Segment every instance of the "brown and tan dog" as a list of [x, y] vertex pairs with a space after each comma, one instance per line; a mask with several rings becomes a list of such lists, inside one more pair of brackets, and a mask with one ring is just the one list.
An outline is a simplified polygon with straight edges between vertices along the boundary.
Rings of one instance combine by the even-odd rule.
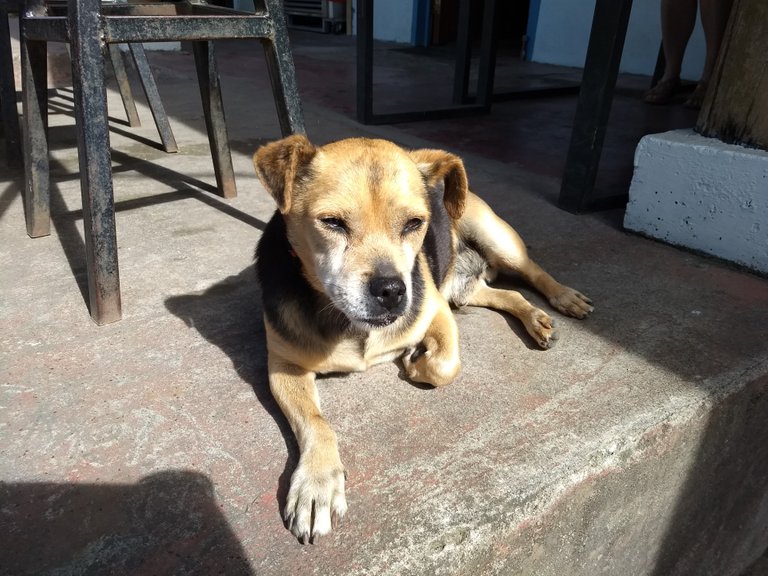
[[350, 139], [315, 148], [304, 136], [295, 135], [262, 147], [253, 155], [256, 172], [278, 206], [257, 247], [257, 271], [261, 283], [267, 341], [270, 388], [296, 436], [301, 458], [292, 476], [284, 515], [292, 532], [302, 541], [327, 533], [346, 510], [345, 475], [335, 434], [321, 413], [315, 379], [317, 373], [362, 371], [375, 364], [400, 358], [410, 380], [443, 387], [460, 373], [457, 327], [450, 306], [472, 305], [500, 309], [517, 317], [540, 347], [549, 348], [555, 334], [552, 319], [517, 292], [488, 286], [499, 271], [520, 274], [562, 313], [582, 319], [593, 310], [589, 298], [557, 282], [528, 257], [524, 244], [516, 232], [469, 190], [463, 163], [457, 156], [438, 150], [407, 151], [384, 140]]

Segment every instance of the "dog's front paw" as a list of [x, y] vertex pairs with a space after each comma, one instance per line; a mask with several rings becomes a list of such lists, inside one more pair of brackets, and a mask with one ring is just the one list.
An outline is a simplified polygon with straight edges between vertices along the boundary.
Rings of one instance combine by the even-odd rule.
[[418, 347], [406, 350], [402, 358], [404, 368], [408, 378], [412, 381], [430, 384], [437, 387], [446, 385], [453, 381], [460, 370], [461, 365], [458, 357], [442, 358], [438, 352], [438, 343], [433, 337], [426, 337]]
[[574, 289], [564, 286], [563, 289], [559, 294], [550, 298], [550, 304], [557, 310], [566, 315], [582, 319], [589, 315], [593, 310], [592, 301], [586, 296]]
[[302, 455], [298, 466], [292, 476], [284, 514], [285, 519], [291, 532], [304, 544], [318, 537], [329, 533], [347, 511], [347, 505], [345, 497], [345, 472], [337, 454], [335, 458], [318, 454], [318, 449]]

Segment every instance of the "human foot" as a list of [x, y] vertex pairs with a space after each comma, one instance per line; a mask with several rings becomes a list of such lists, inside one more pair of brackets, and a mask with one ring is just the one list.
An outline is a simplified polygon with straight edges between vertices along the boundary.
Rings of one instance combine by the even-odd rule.
[[680, 84], [680, 78], [678, 77], [661, 80], [643, 95], [643, 101], [648, 104], [657, 105], [663, 105], [669, 103], [679, 88]]
[[700, 81], [694, 90], [683, 105], [686, 108], [697, 110], [701, 108], [707, 91], [707, 81]]

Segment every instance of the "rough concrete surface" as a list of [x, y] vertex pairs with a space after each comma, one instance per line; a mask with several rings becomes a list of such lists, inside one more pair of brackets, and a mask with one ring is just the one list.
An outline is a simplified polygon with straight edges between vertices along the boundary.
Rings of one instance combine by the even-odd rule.
[[635, 166], [624, 222], [626, 228], [663, 241], [707, 253], [744, 266], [764, 274], [768, 273], [768, 152], [725, 143], [717, 139], [704, 137], [690, 130], [678, 130], [645, 136], [640, 140], [635, 153]]
[[[280, 514], [297, 456], [296, 445], [268, 390], [258, 288], [252, 270], [253, 249], [274, 206], [254, 176], [249, 157], [258, 144], [280, 136], [259, 53], [226, 52], [223, 82], [239, 195], [230, 201], [217, 196], [189, 54], [152, 55], [158, 80], [181, 151], [173, 156], [162, 153], [146, 107], [139, 108], [146, 126], [127, 129], [114, 91], [109, 93], [124, 319], [99, 328], [88, 317], [79, 189], [68, 91], [52, 99], [53, 225], [49, 238], [29, 239], [24, 230], [20, 174], [3, 168], [0, 198], [0, 574], [324, 574], [737, 575], [756, 563], [768, 546], [768, 343], [768, 281], [757, 276], [624, 232], [606, 215], [571, 215], [554, 207], [559, 181], [416, 133], [420, 127], [362, 127], [315, 95], [338, 79], [320, 75], [332, 52], [311, 53], [303, 36], [295, 51], [310, 137], [319, 142], [357, 135], [387, 137], [408, 146], [448, 147], [464, 155], [472, 187], [521, 232], [534, 258], [558, 278], [590, 295], [597, 309], [585, 322], [556, 316], [561, 338], [554, 350], [538, 351], [515, 320], [485, 309], [457, 310], [464, 372], [453, 385], [434, 391], [404, 381], [396, 364], [378, 366], [367, 373], [323, 378], [319, 386], [325, 415], [336, 430], [348, 475], [349, 515], [335, 532], [314, 545], [301, 546], [284, 526]], [[476, 119], [490, 130], [504, 130], [492, 116]], [[522, 291], [546, 310], [549, 306], [524, 286]]]

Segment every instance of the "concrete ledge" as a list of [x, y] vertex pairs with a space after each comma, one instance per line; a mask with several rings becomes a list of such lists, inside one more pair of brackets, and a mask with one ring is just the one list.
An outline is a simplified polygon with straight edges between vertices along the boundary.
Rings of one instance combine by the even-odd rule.
[[[50, 114], [53, 225], [51, 236], [32, 240], [25, 234], [21, 174], [0, 171], [0, 551], [1, 574], [170, 574], [396, 576], [406, 575], [559, 576], [748, 576], [757, 576], [768, 542], [768, 347], [768, 280], [618, 230], [603, 217], [575, 216], [554, 207], [559, 182], [478, 155], [462, 154], [475, 191], [519, 230], [539, 264], [595, 299], [596, 312], [585, 322], [555, 315], [561, 339], [547, 352], [534, 349], [518, 321], [488, 309], [457, 310], [463, 371], [456, 383], [433, 391], [404, 382], [396, 363], [380, 365], [365, 373], [323, 378], [319, 385], [324, 413], [337, 433], [348, 478], [349, 514], [338, 529], [312, 546], [301, 546], [283, 524], [281, 513], [298, 454], [293, 434], [269, 391], [259, 289], [253, 277], [253, 249], [275, 205], [256, 179], [250, 158], [257, 144], [281, 134], [268, 86], [263, 59], [256, 68], [225, 44], [219, 52], [239, 196], [226, 200], [212, 194], [214, 178], [193, 64], [189, 55], [169, 53], [151, 55], [181, 151], [172, 155], [160, 151], [152, 122], [130, 130], [115, 126], [111, 134], [124, 312], [123, 321], [99, 328], [90, 321], [81, 288], [84, 270], [79, 169], [69, 113]], [[306, 124], [316, 142], [352, 135], [386, 137], [411, 147], [449, 147], [445, 140], [424, 141], [396, 126], [365, 127], [305, 97]], [[316, 57], [301, 56], [299, 73], [319, 83], [331, 76]], [[53, 110], [71, 111], [66, 93], [52, 98]], [[110, 110], [120, 110], [119, 94], [109, 89]], [[522, 287], [525, 295], [547, 311], [545, 300]], [[141, 117], [150, 117], [145, 103], [137, 102]]]
[[635, 155], [635, 168], [624, 223], [625, 228], [669, 243], [694, 249], [743, 265], [763, 273], [768, 273], [768, 152], [726, 144], [716, 139], [703, 137], [689, 130], [678, 130], [665, 133], [646, 136], [639, 142]]

